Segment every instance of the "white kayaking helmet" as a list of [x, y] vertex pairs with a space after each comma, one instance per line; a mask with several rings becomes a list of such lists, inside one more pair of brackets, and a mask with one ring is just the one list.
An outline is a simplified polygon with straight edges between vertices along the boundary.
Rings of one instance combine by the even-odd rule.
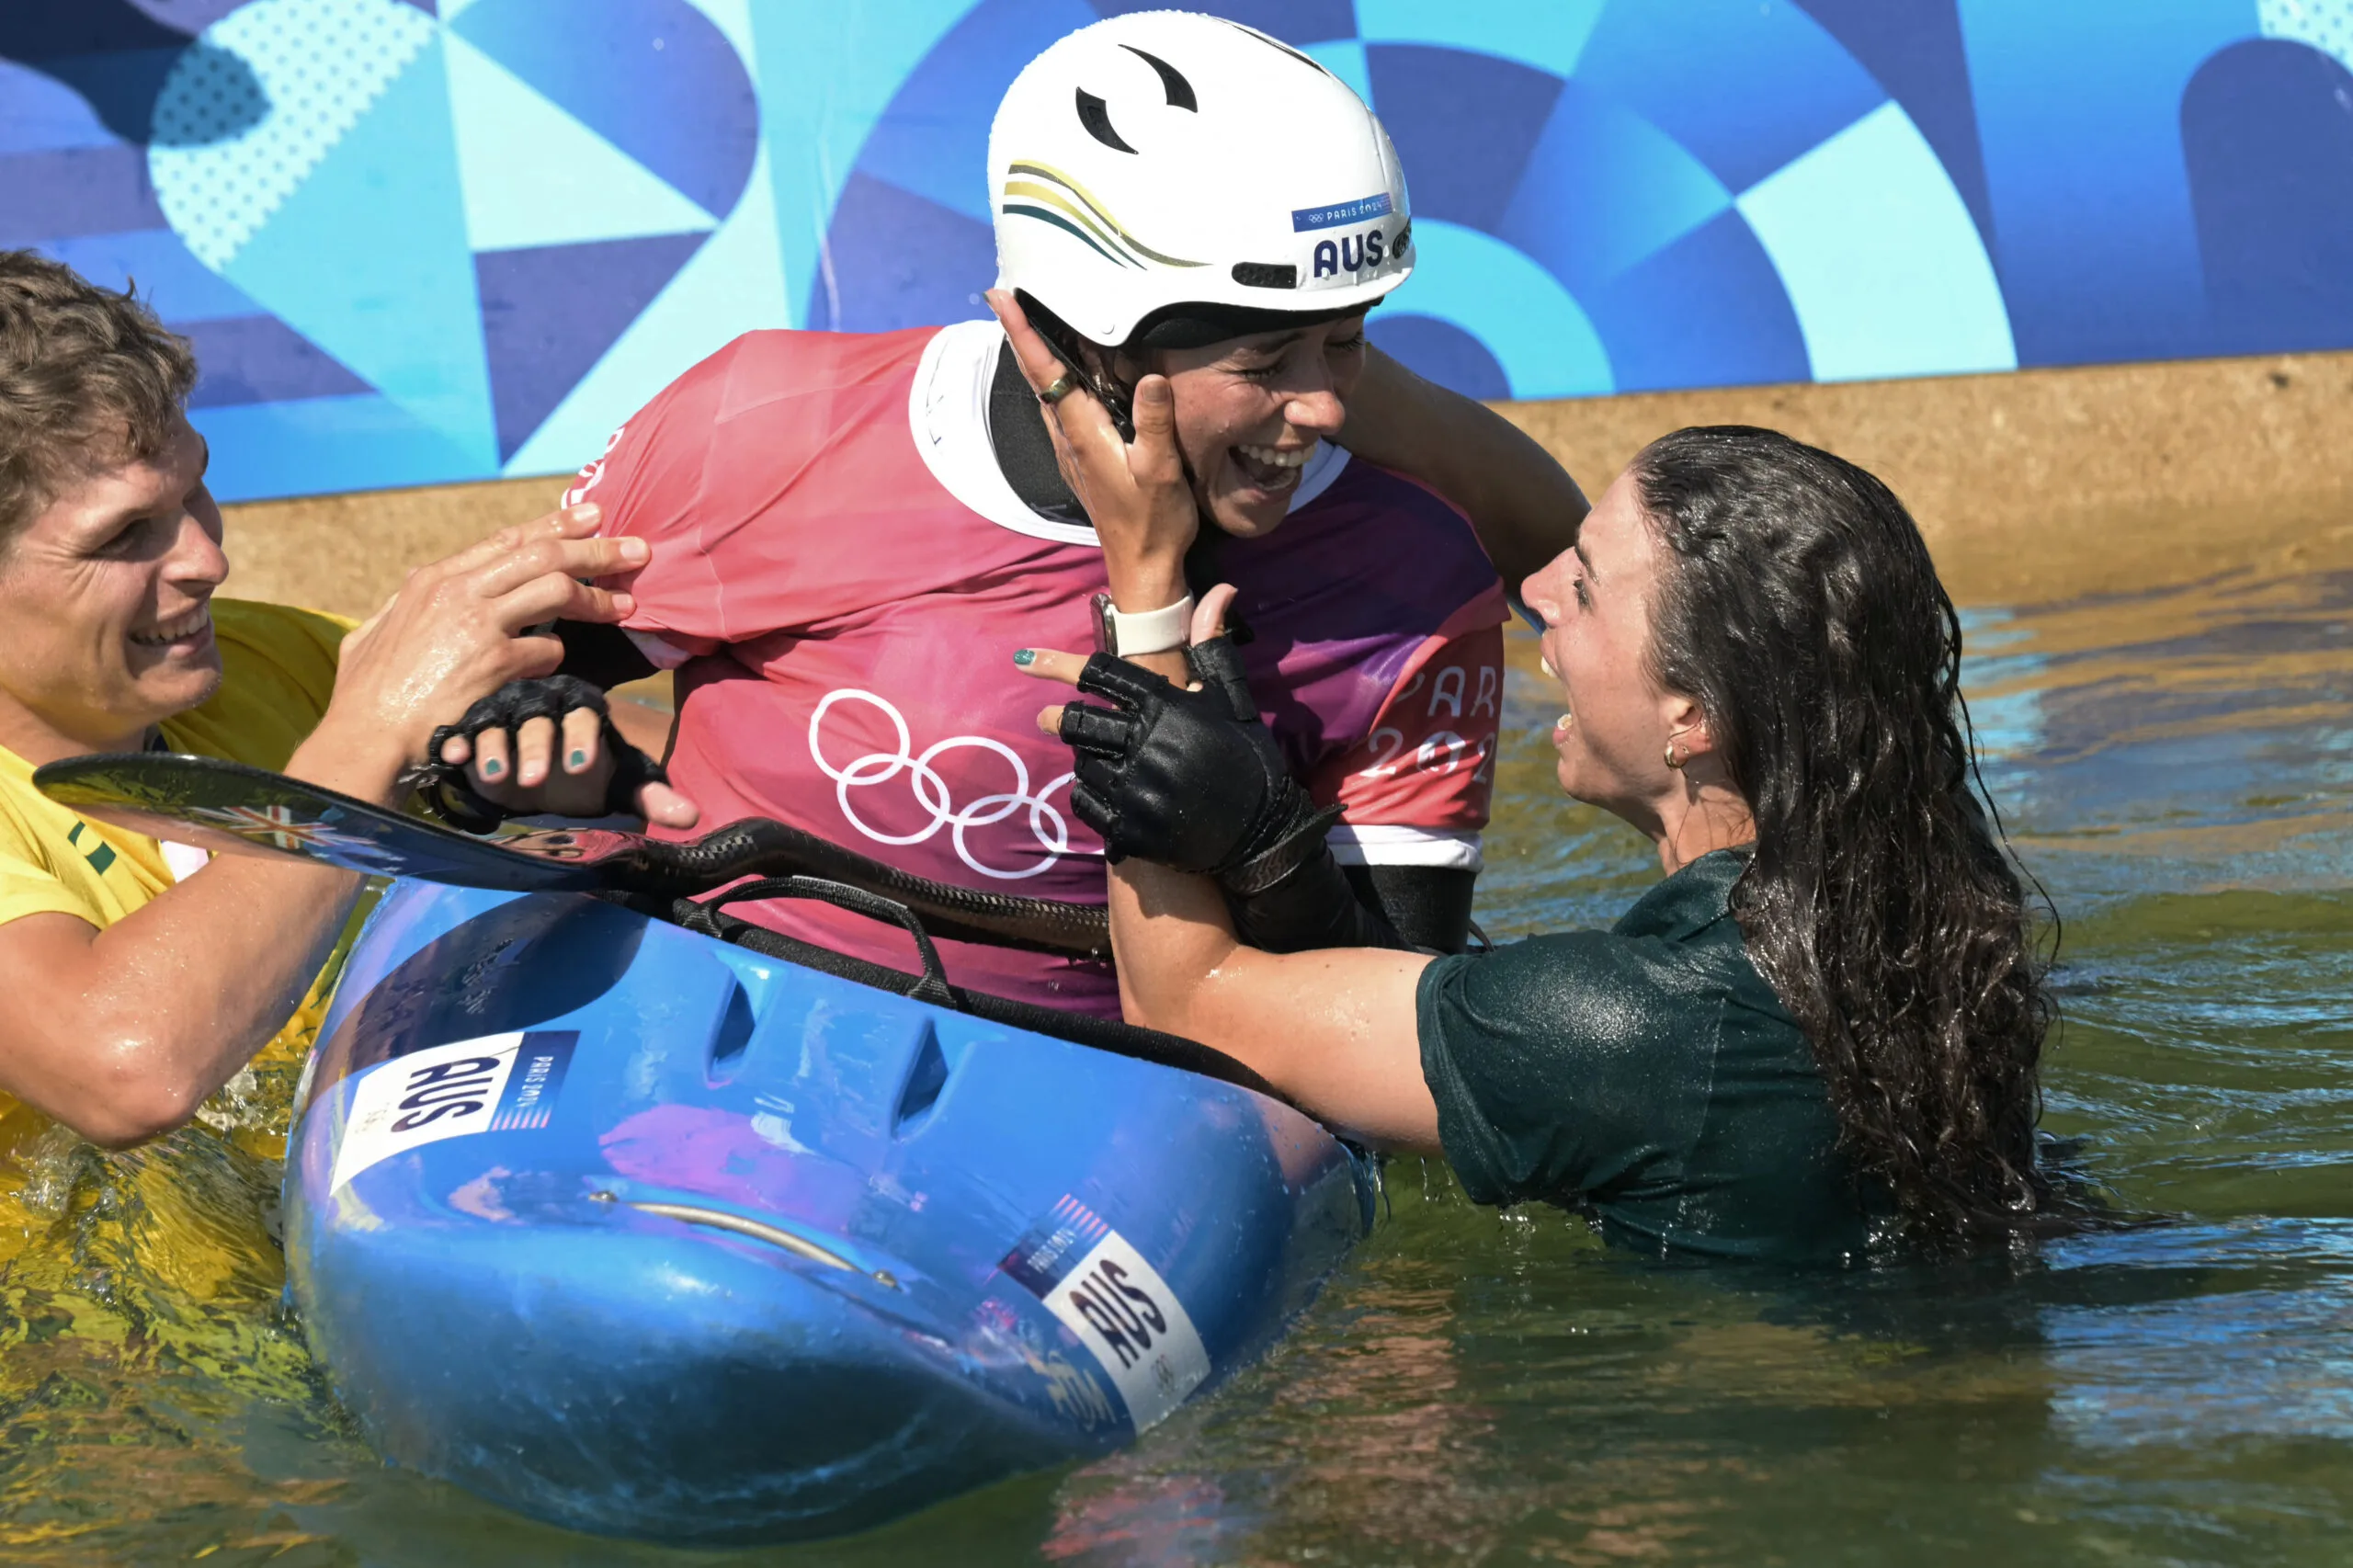
[[1072, 32], [1030, 62], [1006, 94], [991, 127], [989, 165], [1000, 287], [1021, 290], [1096, 345], [1191, 346], [1282, 325], [1289, 317], [1333, 318], [1369, 306], [1405, 279], [1412, 268], [1406, 190], [1394, 149], [1376, 116], [1347, 85], [1306, 55], [1255, 29], [1203, 14], [1161, 10], [1124, 15]]

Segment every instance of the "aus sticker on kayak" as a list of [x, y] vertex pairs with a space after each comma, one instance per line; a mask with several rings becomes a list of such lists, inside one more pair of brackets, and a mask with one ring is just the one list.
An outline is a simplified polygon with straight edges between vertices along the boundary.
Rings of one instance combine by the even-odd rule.
[[577, 1030], [514, 1031], [439, 1046], [404, 1055], [377, 1068], [359, 1080], [335, 1160], [329, 1190], [337, 1190], [361, 1172], [394, 1155], [444, 1139], [475, 1132], [540, 1128], [548, 1125], [577, 1040]]
[[1210, 1359], [1188, 1312], [1171, 1287], [1132, 1245], [1077, 1199], [1066, 1196], [1003, 1259], [1001, 1269], [1040, 1299], [1099, 1362], [1121, 1394], [1135, 1431], [1142, 1432], [1168, 1415], [1210, 1373]]

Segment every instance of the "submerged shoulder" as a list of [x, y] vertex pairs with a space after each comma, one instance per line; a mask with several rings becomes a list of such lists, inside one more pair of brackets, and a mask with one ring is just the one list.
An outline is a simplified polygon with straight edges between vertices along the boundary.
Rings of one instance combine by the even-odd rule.
[[1490, 1203], [1604, 1194], [1673, 1176], [1703, 1121], [1719, 1010], [1654, 941], [1591, 931], [1532, 937], [1493, 951], [1438, 960], [1425, 971], [1416, 1003], [1423, 1074], [1439, 1110], [1440, 1133], [1448, 1156], [1474, 1199]]
[[1802, 1033], [1747, 955], [1736, 925], [1727, 917], [1721, 923], [1675, 936], [1586, 931], [1532, 937], [1483, 953], [1459, 955], [1432, 963], [1418, 992], [1419, 1027], [1426, 1041], [1459, 1058], [1500, 1062], [1548, 1074], [1576, 1070], [1602, 1072], [1612, 1062], [1643, 1062], [1654, 1072], [1705, 1071], [1706, 1062], [1733, 1037], [1742, 1055], [1806, 1055]]
[[[1748, 971], [1713, 948], [1652, 937], [1591, 932], [1531, 938], [1474, 960], [1442, 960], [1426, 971], [1419, 1019], [1424, 1073], [1438, 1106], [1447, 1152], [1473, 1196], [1486, 1202], [1538, 1198], [1591, 1199], [1620, 1226], [1695, 1245], [1683, 1205], [1705, 1189], [1722, 1209], [1725, 1192], [1812, 1169], [1834, 1138], [1802, 1037]], [[1731, 1228], [1745, 1233], [1762, 1223], [1742, 1219]]]

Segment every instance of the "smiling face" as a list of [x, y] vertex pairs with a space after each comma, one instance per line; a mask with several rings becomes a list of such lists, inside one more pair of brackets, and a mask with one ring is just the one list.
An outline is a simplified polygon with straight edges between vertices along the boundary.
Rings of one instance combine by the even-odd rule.
[[1284, 520], [1305, 463], [1321, 441], [1336, 436], [1345, 419], [1345, 403], [1363, 369], [1366, 345], [1363, 315], [1303, 327], [1231, 339], [1199, 349], [1162, 351], [1152, 368], [1170, 379], [1178, 440], [1201, 512], [1225, 532], [1247, 539], [1270, 532]]
[[203, 482], [208, 454], [202, 439], [182, 420], [166, 449], [152, 460], [127, 461], [72, 483], [13, 538], [0, 554], [0, 619], [10, 630], [0, 641], [0, 741], [36, 763], [82, 752], [136, 746], [150, 725], [205, 701], [222, 676], [208, 601], [227, 575], [221, 515]]
[[1565, 707], [1552, 733], [1560, 784], [1573, 797], [1611, 811], [1647, 832], [1655, 828], [1660, 800], [1681, 787], [1679, 778], [1665, 762], [1666, 744], [1697, 718], [1689, 700], [1660, 691], [1649, 670], [1650, 609], [1662, 562], [1654, 533], [1640, 510], [1635, 484], [1623, 475], [1607, 491], [1582, 525], [1577, 543], [1524, 583], [1522, 599], [1547, 625], [1540, 642], [1546, 664], [1561, 684]]

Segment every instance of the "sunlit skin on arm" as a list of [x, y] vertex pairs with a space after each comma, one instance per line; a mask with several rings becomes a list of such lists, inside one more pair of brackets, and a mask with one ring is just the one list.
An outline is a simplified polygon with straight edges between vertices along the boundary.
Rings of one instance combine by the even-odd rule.
[[1124, 1016], [1131, 1022], [1201, 1040], [1246, 1063], [1323, 1120], [1373, 1146], [1409, 1152], [1439, 1153], [1436, 1106], [1420, 1071], [1415, 988], [1429, 956], [1369, 949], [1337, 949], [1277, 956], [1245, 947], [1234, 939], [1222, 896], [1211, 881], [1130, 858], [1110, 872], [1110, 915]]
[[[0, 927], [0, 1087], [102, 1145], [131, 1144], [178, 1125], [284, 1024], [318, 971], [362, 886], [358, 876], [295, 861], [223, 857], [105, 930], [63, 912], [28, 915]], [[13, 631], [0, 642], [0, 743], [35, 765], [85, 753], [140, 750], [159, 722], [207, 699], [222, 676], [208, 607], [228, 573], [219, 512], [203, 483], [205, 448], [184, 424], [177, 441], [157, 458], [108, 469], [56, 498], [10, 541], [0, 560], [0, 608]], [[642, 541], [596, 540], [594, 514], [545, 517], [415, 573], [393, 600], [345, 642], [333, 702], [286, 772], [378, 803], [392, 803], [397, 773], [422, 752], [433, 724], [507, 679], [553, 668], [561, 644], [516, 633], [555, 616], [608, 621], [629, 612], [628, 599], [577, 583], [642, 562]]]
[[[1438, 1151], [1437, 1109], [1419, 1070], [1414, 990], [1428, 956], [1384, 949], [1344, 949], [1277, 955], [1245, 947], [1234, 937], [1222, 895], [1212, 881], [1131, 858], [1111, 869], [1108, 902], [1125, 1019], [1203, 1041], [1247, 1063], [1320, 1118], [1376, 1146], [1404, 1151]], [[1086, 660], [1071, 653], [1039, 650], [1022, 668], [1040, 679], [1074, 684]], [[1234, 590], [1221, 584], [1196, 610], [1193, 642], [1220, 632]], [[1040, 726], [1058, 733], [1063, 709], [1056, 705], [1040, 713]]]

